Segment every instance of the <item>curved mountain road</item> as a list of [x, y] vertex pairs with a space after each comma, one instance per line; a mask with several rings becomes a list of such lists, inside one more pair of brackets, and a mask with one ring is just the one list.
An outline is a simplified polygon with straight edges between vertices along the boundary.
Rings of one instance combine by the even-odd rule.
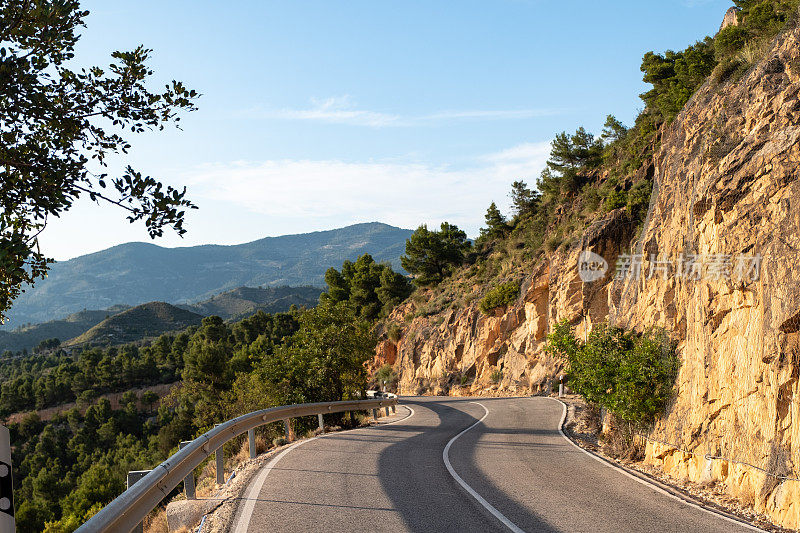
[[563, 405], [548, 398], [478, 398], [404, 397], [396, 415], [379, 425], [300, 442], [275, 458], [255, 476], [239, 504], [233, 530], [237, 533], [269, 531], [376, 531], [617, 532], [621, 531], [718, 532], [751, 531], [755, 529], [677, 500], [593, 458], [566, 440], [559, 431]]

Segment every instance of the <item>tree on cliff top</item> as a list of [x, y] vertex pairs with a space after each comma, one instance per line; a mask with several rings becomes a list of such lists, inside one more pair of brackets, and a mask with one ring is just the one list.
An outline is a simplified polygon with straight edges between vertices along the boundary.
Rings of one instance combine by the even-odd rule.
[[428, 230], [427, 225], [421, 225], [406, 242], [406, 254], [401, 257], [402, 268], [415, 275], [415, 284], [422, 286], [429, 286], [438, 284], [455, 268], [464, 263], [465, 255], [471, 247], [471, 243], [467, 239], [466, 233], [454, 225], [443, 221], [439, 231]]
[[108, 156], [126, 154], [130, 146], [122, 136], [125, 131], [136, 133], [164, 128], [166, 124], [178, 122], [180, 111], [193, 111], [196, 93], [175, 80], [160, 92], [151, 92], [145, 85], [152, 72], [145, 64], [151, 51], [141, 46], [131, 51], [111, 53], [114, 62], [106, 68], [94, 67], [73, 70], [66, 65], [74, 60], [74, 50], [79, 37], [76, 32], [89, 12], [80, 9], [79, 0], [4, 0], [0, 5], [0, 190], [0, 323], [23, 287], [46, 274], [49, 261], [39, 248], [37, 238], [46, 225], [48, 218], [66, 212], [81, 195], [88, 195], [92, 201], [104, 200], [126, 209], [129, 222], [143, 220], [152, 239], [163, 234], [164, 227], [170, 227], [182, 236], [185, 209], [196, 207], [185, 198], [186, 191], [163, 186], [158, 180], [143, 175], [129, 166], [122, 172], [110, 177], [106, 171]]
[[410, 295], [412, 289], [410, 281], [404, 275], [394, 272], [388, 263], [376, 263], [370, 254], [364, 254], [353, 263], [347, 259], [343, 264], [341, 272], [332, 267], [325, 272], [325, 280], [328, 286], [328, 291], [320, 296], [321, 303], [347, 302], [352, 305], [359, 316], [368, 320], [374, 320], [380, 316], [388, 314], [392, 309]]

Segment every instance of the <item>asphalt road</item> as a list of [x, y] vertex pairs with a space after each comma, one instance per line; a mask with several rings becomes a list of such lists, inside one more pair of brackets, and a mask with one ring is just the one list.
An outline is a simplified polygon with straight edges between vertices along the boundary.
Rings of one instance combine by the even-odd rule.
[[274, 460], [255, 476], [238, 508], [234, 529], [237, 533], [269, 531], [368, 531], [593, 532], [655, 531], [664, 532], [737, 532], [751, 529], [674, 499], [600, 462], [573, 446], [558, 431], [563, 409], [560, 403], [546, 398], [486, 398], [404, 397], [396, 415], [376, 427], [332, 434], [301, 443]]

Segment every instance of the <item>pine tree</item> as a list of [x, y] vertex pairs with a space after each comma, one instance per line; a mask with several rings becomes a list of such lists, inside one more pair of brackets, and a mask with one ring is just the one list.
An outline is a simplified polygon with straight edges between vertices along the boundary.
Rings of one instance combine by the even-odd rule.
[[491, 239], [501, 239], [505, 237], [509, 230], [509, 226], [505, 218], [499, 210], [494, 202], [492, 202], [489, 207], [485, 216], [486, 229], [482, 229], [482, 234]]
[[438, 284], [456, 267], [464, 262], [466, 252], [470, 249], [471, 245], [464, 232], [454, 225], [444, 222], [440, 225], [440, 231], [430, 231], [424, 223], [416, 230], [406, 242], [406, 253], [401, 258], [402, 267], [407, 271], [415, 275], [414, 283], [421, 286], [429, 286]]
[[540, 194], [536, 191], [530, 190], [524, 181], [519, 180], [512, 183], [512, 189], [510, 195], [512, 203], [512, 210], [516, 219], [526, 215], [533, 214], [537, 211], [540, 200]]
[[380, 285], [376, 291], [379, 299], [382, 305], [382, 315], [386, 316], [390, 313], [392, 309], [401, 303], [410, 296], [413, 288], [408, 278], [402, 274], [394, 271], [388, 265], [381, 274], [380, 279]]

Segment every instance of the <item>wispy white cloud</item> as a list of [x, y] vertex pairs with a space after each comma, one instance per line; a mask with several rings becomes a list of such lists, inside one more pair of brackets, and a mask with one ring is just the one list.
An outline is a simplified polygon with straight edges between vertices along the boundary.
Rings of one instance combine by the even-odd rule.
[[323, 99], [313, 98], [308, 108], [298, 109], [274, 109], [259, 107], [247, 110], [243, 115], [247, 117], [288, 120], [312, 121], [370, 127], [393, 127], [414, 126], [460, 120], [518, 120], [559, 114], [562, 110], [552, 109], [532, 109], [492, 110], [479, 109], [465, 110], [446, 110], [433, 113], [416, 115], [404, 115], [360, 109], [353, 103], [348, 95]]
[[265, 109], [255, 110], [255, 115], [260, 117], [293, 120], [319, 121], [332, 123], [379, 127], [395, 125], [401, 121], [401, 117], [396, 115], [357, 109], [350, 104], [348, 96], [323, 99], [312, 99], [312, 106], [306, 109], [291, 109], [269, 110]]
[[388, 162], [349, 162], [337, 160], [276, 160], [209, 164], [188, 171], [183, 179], [192, 189], [199, 202], [204, 199], [224, 202], [264, 217], [265, 221], [280, 220], [282, 225], [297, 227], [322, 227], [362, 221], [377, 220], [404, 227], [415, 227], [421, 223], [437, 224], [444, 220], [456, 223], [474, 236], [482, 223], [484, 211], [491, 201], [507, 207], [507, 197], [511, 182], [520, 178], [534, 183], [547, 157], [550, 143], [528, 143], [477, 158], [467, 168], [455, 168], [418, 163]]

